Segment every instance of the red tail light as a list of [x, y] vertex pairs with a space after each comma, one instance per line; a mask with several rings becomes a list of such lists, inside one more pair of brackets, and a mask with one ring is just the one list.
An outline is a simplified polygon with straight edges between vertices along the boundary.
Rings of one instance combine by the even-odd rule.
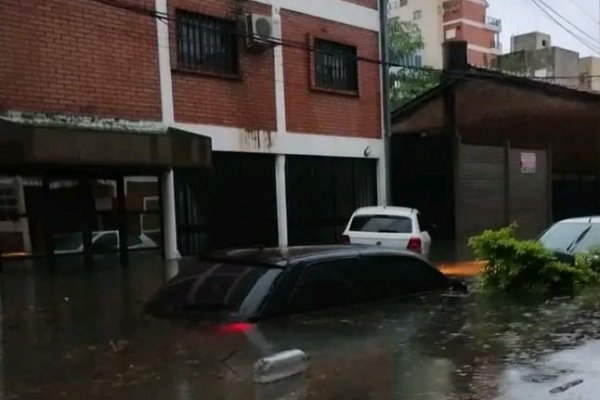
[[350, 237], [347, 235], [342, 235], [341, 238], [341, 243], [344, 244], [350, 244]]
[[417, 237], [412, 237], [414, 238], [410, 238], [410, 239], [407, 246], [407, 250], [412, 251], [416, 253], [421, 254], [422, 250], [422, 243], [421, 239]]
[[229, 323], [218, 326], [218, 331], [222, 333], [242, 333], [250, 331], [254, 328], [254, 325], [250, 323], [241, 322], [237, 322], [235, 323]]

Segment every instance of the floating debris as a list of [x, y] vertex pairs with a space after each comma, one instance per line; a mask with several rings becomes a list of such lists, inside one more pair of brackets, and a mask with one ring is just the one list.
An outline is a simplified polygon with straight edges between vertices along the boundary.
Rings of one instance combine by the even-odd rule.
[[566, 391], [567, 390], [582, 383], [583, 383], [583, 379], [576, 379], [565, 384], [554, 388], [549, 391], [550, 393], [554, 394]]

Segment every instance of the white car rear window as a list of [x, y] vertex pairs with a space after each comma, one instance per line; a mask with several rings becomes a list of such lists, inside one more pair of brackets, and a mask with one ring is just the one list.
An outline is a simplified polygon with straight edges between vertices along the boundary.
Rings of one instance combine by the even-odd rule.
[[390, 233], [412, 233], [412, 220], [410, 217], [400, 216], [378, 215], [360, 215], [354, 217], [349, 230], [355, 232], [367, 232]]

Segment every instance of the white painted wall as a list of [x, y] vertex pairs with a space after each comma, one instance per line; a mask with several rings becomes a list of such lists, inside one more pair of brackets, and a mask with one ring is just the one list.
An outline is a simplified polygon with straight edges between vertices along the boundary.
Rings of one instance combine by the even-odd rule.
[[379, 31], [379, 11], [342, 0], [253, 0], [257, 2], [300, 13], [350, 25], [374, 31]]

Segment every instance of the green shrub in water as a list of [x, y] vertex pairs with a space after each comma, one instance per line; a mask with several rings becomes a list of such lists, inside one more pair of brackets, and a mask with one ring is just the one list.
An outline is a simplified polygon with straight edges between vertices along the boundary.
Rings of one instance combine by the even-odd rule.
[[488, 230], [470, 239], [469, 244], [478, 259], [486, 261], [486, 266], [483, 271], [484, 284], [488, 287], [511, 292], [538, 290], [572, 293], [573, 287], [597, 282], [600, 271], [600, 257], [594, 258], [590, 256], [578, 256], [574, 265], [558, 261], [555, 256], [537, 241], [517, 239], [514, 234], [515, 224], [498, 230]]

